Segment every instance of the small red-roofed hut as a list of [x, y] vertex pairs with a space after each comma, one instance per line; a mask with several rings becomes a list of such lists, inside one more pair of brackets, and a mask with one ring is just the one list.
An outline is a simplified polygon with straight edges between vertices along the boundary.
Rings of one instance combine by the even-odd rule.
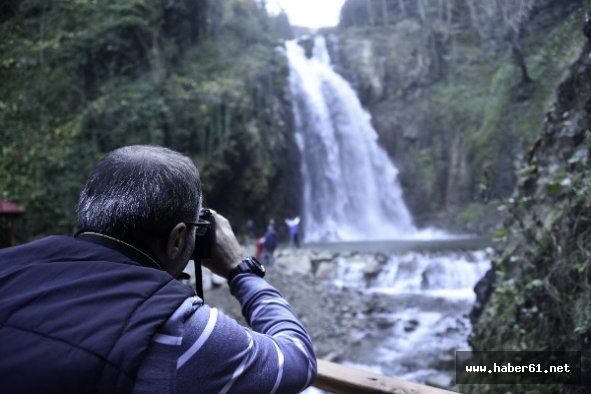
[[16, 239], [14, 229], [14, 225], [15, 219], [25, 213], [25, 209], [17, 205], [6, 200], [0, 199], [0, 248], [12, 246], [16, 244]]

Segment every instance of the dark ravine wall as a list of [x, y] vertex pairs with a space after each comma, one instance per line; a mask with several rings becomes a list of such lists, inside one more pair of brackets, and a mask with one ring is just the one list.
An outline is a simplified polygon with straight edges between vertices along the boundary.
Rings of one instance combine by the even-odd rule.
[[[383, 145], [398, 167], [406, 200], [419, 225], [437, 225], [447, 228], [488, 234], [500, 222], [497, 207], [502, 199], [509, 197], [515, 188], [518, 170], [523, 163], [524, 151], [535, 139], [558, 82], [580, 51], [583, 41], [577, 33], [583, 21], [585, 1], [566, 2], [546, 0], [532, 1], [531, 13], [521, 20], [520, 43], [531, 82], [523, 83], [521, 70], [515, 62], [502, 23], [484, 12], [479, 18], [480, 25], [475, 25], [464, 1], [450, 2], [455, 20], [448, 26], [437, 18], [441, 10], [427, 6], [422, 15], [414, 2], [348, 0], [347, 4], [356, 17], [352, 20], [345, 12], [339, 29], [325, 31], [335, 68], [356, 88], [363, 103], [370, 113]], [[380, 15], [384, 3], [390, 7], [387, 22]], [[401, 3], [407, 4], [405, 13], [396, 12]], [[462, 29], [452, 31], [451, 25]]]
[[498, 257], [494, 259], [492, 268], [476, 287], [477, 303], [472, 313], [473, 333], [470, 343], [475, 350], [579, 350], [583, 352], [583, 386], [552, 385], [519, 387], [480, 386], [465, 386], [461, 392], [488, 393], [523, 392], [527, 389], [540, 393], [588, 393], [591, 389], [591, 316], [589, 307], [591, 299], [591, 262], [589, 248], [591, 241], [591, 44], [591, 22], [587, 22], [583, 29], [586, 36], [586, 44], [579, 58], [571, 67], [557, 90], [556, 99], [545, 117], [543, 130], [526, 154], [526, 165], [519, 174], [518, 190], [505, 205], [505, 223], [499, 234], [504, 238], [498, 249]]

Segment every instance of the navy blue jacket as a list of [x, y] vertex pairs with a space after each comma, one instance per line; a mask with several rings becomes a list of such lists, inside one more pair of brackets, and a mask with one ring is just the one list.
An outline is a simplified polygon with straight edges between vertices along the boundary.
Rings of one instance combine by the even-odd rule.
[[269, 227], [264, 235], [264, 245], [266, 250], [270, 252], [272, 252], [276, 249], [277, 245], [277, 234], [274, 228], [273, 227]]
[[143, 266], [120, 252], [94, 243], [66, 236], [54, 236], [0, 251], [0, 392], [5, 393], [123, 393], [132, 391], [139, 368], [154, 333], [169, 317], [187, 297], [194, 295], [191, 289], [174, 279], [166, 272]]

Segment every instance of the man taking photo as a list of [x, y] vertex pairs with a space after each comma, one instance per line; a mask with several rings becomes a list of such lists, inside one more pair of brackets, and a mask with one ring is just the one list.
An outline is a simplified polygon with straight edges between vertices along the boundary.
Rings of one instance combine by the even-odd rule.
[[202, 204], [201, 185], [197, 169], [189, 158], [166, 148], [150, 146], [127, 146], [109, 153], [93, 170], [80, 196], [78, 207], [78, 232], [75, 237], [52, 236], [0, 251], [0, 385], [3, 393], [294, 393], [312, 384], [316, 374], [316, 361], [311, 340], [290, 306], [278, 292], [263, 279], [265, 269], [253, 257], [245, 257], [227, 219], [214, 212], [216, 234], [211, 259], [203, 262], [213, 272], [228, 279], [231, 293], [240, 302], [244, 316], [251, 328], [244, 327], [217, 310], [208, 306], [178, 279], [193, 253], [196, 233], [204, 224], [198, 220]]

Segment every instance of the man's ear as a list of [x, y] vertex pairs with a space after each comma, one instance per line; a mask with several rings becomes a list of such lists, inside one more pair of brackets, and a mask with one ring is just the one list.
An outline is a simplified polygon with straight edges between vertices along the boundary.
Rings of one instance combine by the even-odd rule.
[[186, 224], [180, 222], [171, 230], [166, 241], [166, 255], [169, 260], [175, 260], [183, 252], [186, 235], [186, 231], [188, 231]]

